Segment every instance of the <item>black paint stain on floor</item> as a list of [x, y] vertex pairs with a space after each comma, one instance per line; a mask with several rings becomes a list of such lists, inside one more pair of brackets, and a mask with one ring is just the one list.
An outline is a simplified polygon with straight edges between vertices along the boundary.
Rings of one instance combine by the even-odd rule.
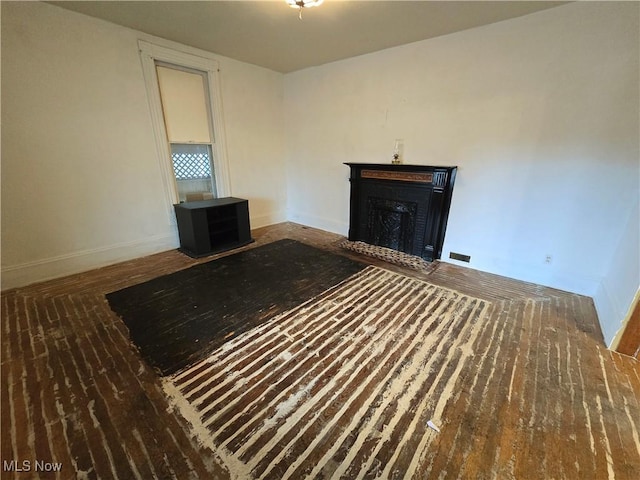
[[165, 375], [171, 374], [201, 359], [228, 340], [312, 298], [367, 266], [346, 258], [295, 241], [286, 239], [224, 257], [108, 294], [107, 299], [112, 310], [120, 316], [129, 329], [132, 340], [148, 363]]

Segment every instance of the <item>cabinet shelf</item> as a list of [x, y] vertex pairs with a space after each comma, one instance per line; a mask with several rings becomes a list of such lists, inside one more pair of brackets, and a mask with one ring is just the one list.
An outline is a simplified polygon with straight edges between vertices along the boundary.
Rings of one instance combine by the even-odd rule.
[[251, 237], [249, 220], [248, 201], [241, 198], [227, 197], [218, 199], [183, 203], [174, 205], [180, 240], [180, 251], [194, 258], [201, 257], [240, 247], [254, 241]]

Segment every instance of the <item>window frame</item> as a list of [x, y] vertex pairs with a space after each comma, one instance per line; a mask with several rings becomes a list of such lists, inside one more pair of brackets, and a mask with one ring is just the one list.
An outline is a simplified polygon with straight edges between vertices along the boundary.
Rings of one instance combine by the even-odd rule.
[[208, 91], [213, 160], [212, 166], [215, 170], [215, 184], [218, 198], [231, 196], [231, 189], [228, 159], [226, 153], [225, 130], [224, 125], [220, 87], [218, 62], [212, 59], [154, 44], [140, 39], [138, 43], [142, 62], [144, 79], [149, 103], [152, 125], [154, 133], [157, 155], [163, 180], [167, 208], [170, 213], [171, 224], [175, 225], [175, 216], [173, 210], [173, 205], [179, 203], [178, 189], [173, 170], [170, 146], [165, 126], [156, 68], [156, 62], [167, 64], [187, 70], [195, 70], [206, 74], [206, 80]]

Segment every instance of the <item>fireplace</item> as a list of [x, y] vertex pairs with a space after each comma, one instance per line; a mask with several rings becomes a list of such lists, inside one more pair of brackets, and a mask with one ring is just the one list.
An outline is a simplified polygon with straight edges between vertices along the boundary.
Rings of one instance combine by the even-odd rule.
[[351, 188], [349, 240], [358, 241], [389, 248], [420, 257], [430, 261], [441, 257], [452, 192], [457, 168], [409, 165], [347, 163], [351, 170], [350, 180]]

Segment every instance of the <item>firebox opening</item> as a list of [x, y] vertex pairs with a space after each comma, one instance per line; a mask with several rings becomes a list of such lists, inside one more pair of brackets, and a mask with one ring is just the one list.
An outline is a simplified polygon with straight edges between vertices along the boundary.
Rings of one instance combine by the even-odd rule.
[[368, 225], [369, 237], [373, 245], [389, 248], [406, 253], [411, 253], [413, 249], [413, 243], [416, 219], [417, 204], [413, 202], [407, 202], [375, 197], [368, 197]]

